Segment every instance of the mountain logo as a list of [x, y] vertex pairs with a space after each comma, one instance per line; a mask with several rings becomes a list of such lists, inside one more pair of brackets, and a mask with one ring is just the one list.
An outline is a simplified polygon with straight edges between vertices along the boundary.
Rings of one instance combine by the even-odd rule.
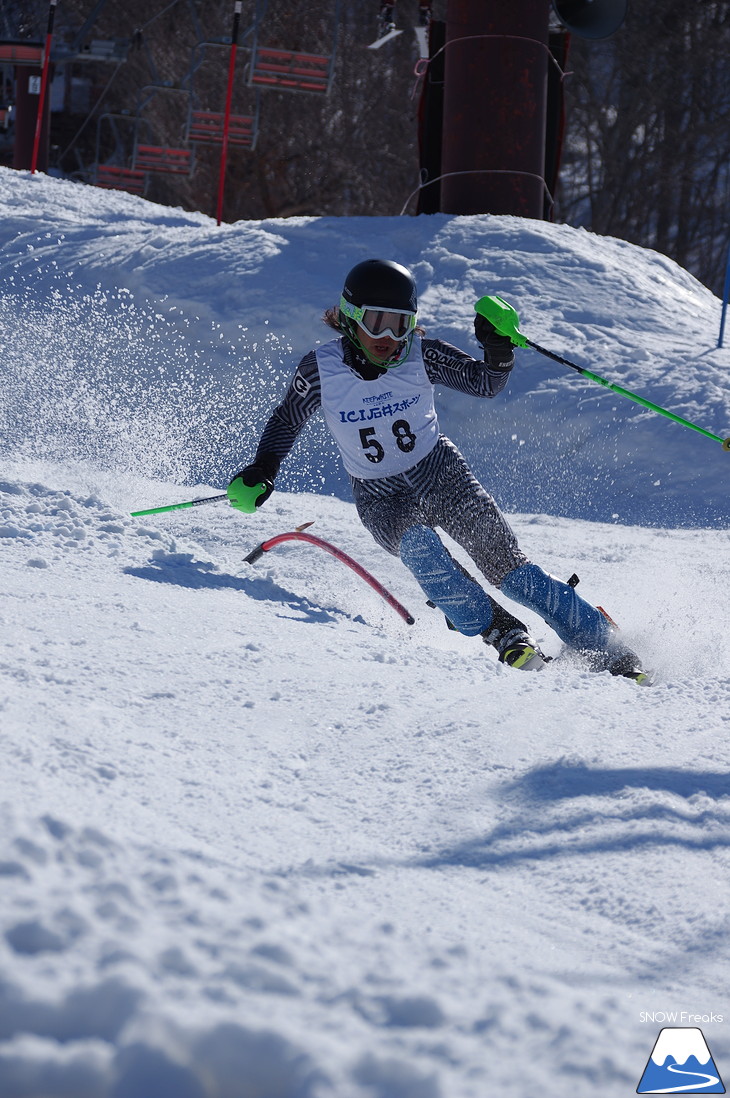
[[637, 1094], [706, 1094], [710, 1093], [725, 1094], [725, 1089], [702, 1031], [698, 1028], [684, 1027], [667, 1027], [660, 1031], [636, 1091]]

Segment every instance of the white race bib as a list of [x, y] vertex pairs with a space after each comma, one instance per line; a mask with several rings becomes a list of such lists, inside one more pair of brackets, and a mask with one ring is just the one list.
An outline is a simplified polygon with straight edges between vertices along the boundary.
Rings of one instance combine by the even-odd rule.
[[432, 450], [439, 438], [439, 427], [433, 399], [433, 387], [427, 376], [418, 342], [414, 339], [409, 359], [372, 381], [366, 381], [356, 375], [345, 363], [341, 340], [336, 338], [316, 350], [321, 386], [321, 404], [328, 426], [340, 450], [346, 470], [351, 476], [361, 479], [377, 479], [404, 472], [415, 465]]

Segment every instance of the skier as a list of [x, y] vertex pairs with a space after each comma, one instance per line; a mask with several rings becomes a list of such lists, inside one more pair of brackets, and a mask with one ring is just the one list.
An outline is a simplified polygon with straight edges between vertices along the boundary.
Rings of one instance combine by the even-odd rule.
[[[396, 28], [394, 17], [395, 0], [391, 0], [391, 2], [381, 2], [378, 17], [378, 27], [380, 35], [384, 35]], [[419, 0], [419, 25], [423, 27], [428, 27], [431, 20], [431, 0]]]
[[394, 30], [396, 26], [394, 20], [394, 12], [395, 2], [390, 3], [381, 3], [378, 18], [378, 32], [379, 36], [383, 36]]
[[477, 397], [495, 398], [504, 388], [514, 364], [514, 345], [478, 313], [475, 318], [475, 335], [485, 354], [482, 362], [438, 338], [427, 338], [417, 323], [417, 287], [409, 269], [391, 260], [370, 259], [357, 264], [346, 277], [339, 305], [327, 310], [323, 319], [338, 335], [302, 358], [282, 402], [273, 411], [263, 431], [253, 462], [232, 478], [227, 491], [233, 505], [263, 504], [273, 490], [275, 477], [306, 421], [321, 407], [348, 473], [359, 518], [380, 546], [404, 561], [434, 606], [442, 610], [451, 626], [466, 635], [480, 636], [497, 650], [499, 660], [517, 669], [540, 670], [546, 659], [523, 623], [501, 606], [449, 553], [436, 532], [437, 526], [464, 548], [486, 579], [509, 598], [539, 614], [567, 645], [580, 652], [592, 668], [649, 683], [636, 655], [623, 645], [609, 619], [574, 590], [527, 559], [495, 501], [472, 474], [458, 448], [439, 431], [433, 388], [437, 383]]

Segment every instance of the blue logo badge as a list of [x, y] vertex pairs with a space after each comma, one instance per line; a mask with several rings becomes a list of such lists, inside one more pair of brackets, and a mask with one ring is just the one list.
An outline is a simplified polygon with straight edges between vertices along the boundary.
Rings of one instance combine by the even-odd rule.
[[726, 1094], [725, 1089], [702, 1031], [697, 1028], [668, 1027], [661, 1029], [637, 1089], [637, 1094], [670, 1094], [674, 1093], [693, 1094]]

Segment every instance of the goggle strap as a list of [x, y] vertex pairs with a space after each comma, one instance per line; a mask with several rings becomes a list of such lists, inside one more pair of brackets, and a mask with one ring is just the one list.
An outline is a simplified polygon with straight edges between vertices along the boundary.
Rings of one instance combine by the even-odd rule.
[[[399, 341], [404, 340], [415, 327], [416, 321], [416, 315], [413, 311], [367, 305], [358, 306], [346, 301], [343, 295], [339, 306], [343, 312], [360, 326], [373, 338], [386, 334]], [[400, 317], [408, 317], [409, 321], [405, 326], [403, 331], [399, 334], [387, 325], [377, 331], [373, 331], [364, 321], [365, 315], [369, 312], [380, 314], [390, 314]]]

